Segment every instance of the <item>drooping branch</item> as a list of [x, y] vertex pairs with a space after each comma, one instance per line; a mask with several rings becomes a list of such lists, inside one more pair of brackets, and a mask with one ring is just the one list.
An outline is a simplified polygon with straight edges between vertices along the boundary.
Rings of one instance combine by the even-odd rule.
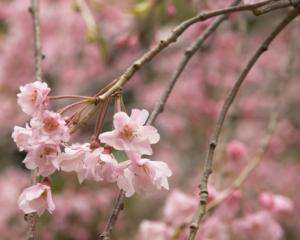
[[[151, 124], [164, 109], [164, 107], [177, 81], [187, 65], [190, 60], [198, 50], [202, 47], [204, 43], [209, 37], [214, 32], [215, 32], [222, 22], [226, 20], [228, 16], [228, 14], [224, 14], [216, 19], [190, 46], [186, 49], [184, 55], [181, 60], [174, 74], [168, 84], [165, 90], [158, 101], [157, 101], [153, 110], [148, 120], [149, 124]], [[236, 0], [229, 6], [232, 7], [239, 4], [242, 0]]]
[[[41, 65], [43, 57], [42, 53], [41, 44], [40, 22], [39, 13], [39, 0], [31, 0], [31, 4], [29, 8], [29, 10], [32, 16], [33, 24], [33, 29], [34, 37], [33, 41], [34, 53], [34, 70], [35, 80], [38, 81], [42, 81], [42, 69]], [[36, 238], [36, 226], [37, 216], [35, 213], [25, 214], [23, 218], [27, 221], [29, 229], [28, 228], [27, 239], [30, 240], [35, 240]], [[36, 184], [36, 178], [37, 176], [36, 171], [32, 171], [31, 174], [31, 181], [32, 185]]]
[[299, 15], [300, 11], [299, 9], [295, 9], [287, 15], [284, 19], [263, 42], [251, 58], [242, 71], [239, 77], [230, 91], [226, 98], [220, 113], [209, 145], [209, 149], [205, 160], [204, 167], [200, 182], [200, 195], [199, 206], [196, 213], [190, 226], [190, 233], [188, 239], [190, 240], [194, 240], [196, 236], [200, 223], [205, 215], [208, 196], [207, 186], [209, 177], [212, 172], [212, 165], [214, 154], [216, 148], [226, 115], [247, 75], [260, 57], [268, 48], [271, 43], [282, 30], [294, 19]]
[[30, 12], [32, 16], [33, 22], [34, 42], [34, 56], [35, 76], [35, 80], [38, 81], [42, 81], [42, 70], [41, 66], [43, 55], [42, 57], [41, 40], [40, 27], [39, 8], [39, 0], [31, 0], [31, 5], [29, 9]]
[[[174, 87], [177, 80], [181, 74], [187, 64], [191, 58], [204, 43], [212, 33], [214, 33], [220, 25], [227, 17], [227, 15], [224, 15], [215, 20], [199, 37], [186, 51], [184, 56], [175, 74], [170, 81], [162, 95], [155, 105], [155, 107], [151, 113], [147, 123], [149, 125], [153, 124], [157, 116], [161, 111], [166, 103], [167, 99]], [[121, 190], [118, 195], [117, 199], [110, 216], [108, 222], [104, 231], [100, 236], [99, 240], [106, 240], [110, 239], [110, 235], [117, 220], [119, 214], [123, 208], [124, 204], [125, 196], [123, 191]], [[230, 5], [232, 6], [237, 5], [241, 0], [236, 0]]]
[[99, 96], [99, 99], [103, 100], [122, 87], [126, 82], [130, 80], [139, 69], [149, 62], [163, 50], [173, 43], [176, 42], [180, 35], [192, 25], [198, 22], [204, 21], [210, 18], [216, 17], [220, 15], [233, 13], [236, 12], [249, 11], [253, 11], [258, 8], [280, 0], [268, 0], [260, 2], [253, 4], [249, 4], [225, 8], [201, 13], [194, 17], [187, 20], [183, 22], [173, 29], [172, 33], [164, 40], [160, 40], [158, 44], [135, 61], [125, 71], [116, 81], [114, 85], [106, 92]]

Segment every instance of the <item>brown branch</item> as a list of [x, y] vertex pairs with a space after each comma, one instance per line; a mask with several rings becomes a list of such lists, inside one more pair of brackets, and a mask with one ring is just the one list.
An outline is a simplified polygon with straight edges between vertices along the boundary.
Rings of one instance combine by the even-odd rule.
[[[35, 80], [38, 81], [42, 81], [42, 69], [41, 65], [43, 57], [41, 47], [40, 27], [39, 8], [39, 0], [31, 0], [31, 4], [29, 8], [29, 12], [31, 13], [33, 22], [34, 44], [33, 42], [34, 48], [34, 68]], [[28, 228], [27, 239], [29, 240], [33, 240], [37, 239], [36, 234], [36, 228], [37, 216], [34, 212], [30, 214], [25, 214], [23, 218], [27, 221], [29, 229]], [[31, 171], [32, 178], [31, 182], [33, 186], [37, 181], [36, 177], [37, 177], [36, 171]]]
[[109, 96], [114, 92], [123, 86], [127, 81], [131, 79], [136, 72], [143, 66], [150, 61], [163, 50], [173, 43], [176, 42], [180, 35], [192, 25], [198, 22], [204, 21], [210, 18], [225, 14], [228, 14], [236, 12], [247, 11], [252, 11], [259, 7], [269, 4], [269, 3], [278, 1], [280, 0], [267, 0], [262, 2], [251, 4], [230, 7], [202, 13], [179, 24], [165, 40], [161, 40], [156, 46], [146, 53], [141, 57], [135, 61], [134, 61], [132, 65], [126, 69], [124, 73], [119, 77], [114, 85], [107, 91], [103, 94], [98, 97], [103, 100]]
[[41, 45], [40, 28], [39, 8], [39, 0], [31, 0], [31, 5], [29, 9], [30, 12], [32, 16], [33, 22], [34, 42], [34, 55], [35, 75], [35, 80], [38, 81], [42, 81], [42, 70], [41, 65], [43, 56], [42, 55]]
[[[190, 59], [203, 44], [208, 38], [220, 25], [227, 17], [227, 15], [224, 15], [215, 20], [207, 30], [201, 34], [197, 40], [185, 51], [185, 54], [175, 74], [169, 83], [165, 90], [163, 94], [157, 102], [156, 105], [147, 121], [148, 126], [149, 125], [153, 124], [156, 119], [157, 115], [161, 112], [163, 108], [166, 103], [167, 99], [175, 85], [176, 82], [182, 72]], [[121, 190], [119, 193], [116, 203], [110, 216], [105, 230], [100, 236], [99, 240], [108, 240], [112, 231], [113, 227], [117, 220], [119, 214], [123, 208], [125, 199], [124, 192]], [[230, 5], [232, 6], [237, 5], [241, 0], [236, 0]]]
[[[202, 47], [204, 43], [209, 37], [220, 25], [220, 24], [228, 18], [228, 14], [224, 14], [216, 19], [187, 49], [186, 50], [183, 57], [180, 62], [175, 72], [175, 73], [169, 82], [165, 90], [158, 101], [157, 101], [153, 110], [148, 120], [149, 124], [152, 124], [155, 120], [159, 114], [163, 112], [164, 108], [169, 97], [178, 79], [190, 60], [197, 51]], [[236, 0], [232, 2], [232, 4], [228, 7], [233, 7], [241, 2], [241, 0]]]
[[234, 100], [241, 86], [247, 75], [255, 64], [259, 58], [268, 48], [270, 44], [283, 29], [294, 19], [299, 15], [300, 11], [296, 9], [287, 15], [284, 19], [273, 31], [263, 42], [249, 61], [239, 77], [232, 88], [227, 97], [222, 108], [214, 131], [210, 142], [209, 147], [208, 153], [204, 165], [204, 170], [200, 182], [200, 197], [199, 206], [192, 222], [190, 228], [189, 240], [194, 240], [200, 224], [202, 220], [206, 213], [206, 208], [208, 197], [207, 186], [209, 177], [212, 172], [212, 165], [214, 154], [219, 138], [220, 133], [222, 129], [224, 121], [228, 111]]

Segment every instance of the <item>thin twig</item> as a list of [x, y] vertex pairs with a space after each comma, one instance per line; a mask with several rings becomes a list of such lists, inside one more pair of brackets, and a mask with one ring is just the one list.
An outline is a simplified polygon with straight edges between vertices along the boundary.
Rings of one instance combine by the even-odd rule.
[[[41, 45], [40, 28], [39, 7], [39, 0], [31, 0], [31, 6], [30, 4], [29, 10], [32, 16], [33, 23], [34, 43], [33, 42], [34, 48], [34, 68], [35, 80], [38, 81], [42, 81], [42, 70], [41, 65], [43, 56], [42, 55]], [[25, 213], [24, 218], [27, 222], [29, 227], [27, 235], [27, 239], [30, 240], [35, 240], [36, 238], [36, 228], [37, 216], [34, 212], [30, 214], [26, 214]], [[37, 176], [36, 171], [31, 171], [32, 178], [31, 181], [32, 185], [36, 184], [37, 180], [36, 178]]]
[[287, 15], [284, 19], [273, 31], [263, 42], [249, 61], [239, 77], [232, 88], [227, 97], [222, 108], [214, 131], [210, 142], [209, 147], [208, 153], [206, 157], [204, 165], [204, 170], [200, 182], [200, 197], [199, 206], [192, 222], [190, 226], [190, 233], [188, 239], [190, 240], [194, 240], [200, 224], [202, 220], [206, 213], [206, 208], [208, 197], [207, 186], [209, 177], [212, 172], [212, 163], [214, 155], [214, 152], [216, 148], [226, 115], [236, 96], [241, 86], [247, 75], [255, 64], [259, 58], [268, 48], [270, 44], [283, 29], [294, 19], [300, 14], [299, 10], [295, 9]]
[[254, 4], [250, 4], [230, 7], [202, 13], [179, 24], [165, 40], [161, 40], [156, 46], [147, 52], [141, 57], [135, 61], [134, 61], [132, 65], [126, 69], [124, 73], [119, 77], [114, 85], [107, 91], [103, 94], [98, 97], [103, 100], [109, 96], [114, 92], [123, 86], [127, 81], [131, 79], [134, 74], [143, 66], [150, 61], [163, 50], [169, 46], [172, 43], [176, 42], [180, 35], [192, 25], [198, 22], [204, 21], [210, 18], [225, 14], [228, 14], [236, 12], [247, 11], [252, 11], [259, 7], [263, 6], [272, 2], [280, 1], [278, 0], [266, 0], [268, 1], [259, 2]]
[[281, 115], [284, 111], [284, 102], [286, 95], [287, 81], [291, 81], [293, 73], [293, 63], [295, 59], [295, 53], [294, 49], [290, 49], [288, 60], [286, 66], [285, 75], [283, 79], [280, 79], [280, 83], [276, 90], [275, 96], [276, 100], [274, 104], [273, 110], [271, 113], [268, 125], [266, 134], [262, 140], [258, 151], [256, 155], [252, 159], [245, 167], [242, 171], [230, 186], [226, 190], [222, 191], [218, 197], [208, 204], [207, 209], [209, 211], [217, 207], [232, 194], [235, 190], [239, 189], [244, 182], [248, 179], [251, 174], [263, 159], [265, 154], [267, 151], [270, 144], [273, 133], [276, 127]]
[[[215, 21], [211, 25], [206, 31], [202, 33], [200, 37], [196, 40], [186, 52], [185, 55], [174, 76], [171, 80], [163, 94], [158, 101], [149, 118], [146, 123], [149, 125], [153, 124], [157, 116], [163, 107], [166, 103], [167, 99], [175, 85], [176, 82], [180, 75], [190, 59], [203, 44], [207, 39], [219, 26], [227, 17], [226, 15], [220, 17]], [[116, 203], [109, 218], [105, 231], [100, 235], [100, 240], [108, 240], [109, 238], [115, 223], [117, 220], [119, 214], [123, 208], [124, 204], [125, 196], [123, 191], [121, 190], [118, 195]], [[241, 0], [235, 0], [232, 4], [232, 6], [239, 3]]]
[[[169, 97], [178, 79], [190, 60], [193, 56], [203, 45], [203, 44], [208, 38], [220, 25], [220, 24], [228, 18], [228, 14], [226, 14], [219, 17], [200, 35], [186, 50], [183, 57], [180, 62], [175, 72], [175, 73], [169, 82], [167, 87], [163, 93], [160, 98], [156, 103], [153, 111], [152, 111], [150, 116], [148, 120], [149, 124], [150, 124], [155, 121], [155, 120], [159, 114], [163, 112], [164, 108]], [[239, 4], [242, 0], [236, 0], [232, 2], [232, 4], [228, 7], [232, 7]]]

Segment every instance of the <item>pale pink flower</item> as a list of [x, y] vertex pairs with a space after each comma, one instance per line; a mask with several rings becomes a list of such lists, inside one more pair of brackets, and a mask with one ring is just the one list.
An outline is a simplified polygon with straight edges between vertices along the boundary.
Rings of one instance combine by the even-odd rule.
[[166, 163], [159, 161], [153, 161], [144, 158], [140, 158], [139, 161], [133, 162], [130, 164], [128, 168], [124, 170], [123, 175], [119, 177], [117, 182], [120, 189], [122, 189], [126, 192], [126, 196], [129, 197], [135, 192], [141, 193], [150, 192], [155, 188], [158, 189], [164, 188], [169, 190], [168, 178], [173, 174]]
[[279, 224], [279, 223], [275, 221], [269, 213], [265, 211], [262, 211], [250, 214], [241, 219], [234, 221], [232, 225], [234, 232], [237, 236], [237, 240], [241, 238], [247, 240], [257, 239], [264, 240], [280, 240], [283, 235], [283, 230]]
[[27, 124], [25, 128], [17, 126], [14, 127], [14, 132], [13, 130], [12, 137], [13, 139], [20, 151], [27, 150], [32, 146], [32, 141], [33, 135], [32, 130]]
[[87, 156], [91, 151], [90, 146], [88, 143], [82, 144], [77, 143], [65, 148], [64, 151], [59, 157], [59, 167], [62, 171], [69, 172], [74, 171], [76, 172], [82, 169], [84, 165], [84, 162]]
[[28, 152], [23, 162], [27, 168], [32, 170], [34, 169], [38, 169], [38, 175], [40, 175], [44, 177], [51, 175], [59, 167], [58, 162], [59, 155], [60, 153], [60, 149], [58, 145], [54, 143], [50, 142], [40, 142], [40, 143], [31, 148]]
[[40, 116], [32, 118], [30, 122], [31, 127], [35, 130], [37, 135], [39, 136], [43, 136], [45, 138], [50, 138], [50, 139], [59, 143], [60, 141], [66, 142], [69, 140], [70, 136], [69, 129], [67, 126], [65, 121], [59, 113], [58, 113], [53, 112], [45, 110]]
[[198, 237], [195, 239], [200, 240], [231, 240], [229, 228], [227, 222], [222, 221], [220, 217], [218, 216], [210, 216], [210, 217], [206, 219], [199, 231]]
[[160, 137], [157, 131], [157, 129], [152, 126], [144, 126], [149, 115], [148, 111], [144, 110], [133, 109], [130, 117], [124, 112], [119, 112], [115, 114], [113, 122], [115, 130], [109, 132], [105, 132], [99, 135], [100, 141], [109, 145], [113, 147], [118, 150], [131, 151], [136, 152], [140, 154], [145, 154], [149, 155], [153, 153], [150, 145], [158, 142]]
[[88, 174], [93, 180], [98, 181], [105, 181], [112, 182], [116, 181], [119, 175], [119, 165], [116, 159], [111, 154], [107, 154], [103, 153], [103, 148], [99, 148], [94, 150], [87, 156], [86, 161], [85, 159]]
[[288, 198], [284, 196], [280, 195], [276, 195], [272, 193], [266, 192], [264, 192], [260, 194], [259, 199], [261, 205], [265, 208], [271, 211], [279, 214], [283, 214], [290, 213], [293, 211], [294, 207], [294, 205], [292, 201]]
[[143, 220], [139, 227], [138, 238], [140, 240], [166, 240], [170, 239], [174, 230], [165, 224], [166, 223], [155, 221], [153, 221]]
[[20, 87], [21, 92], [17, 94], [18, 99], [18, 103], [21, 107], [23, 111], [29, 115], [33, 116], [36, 115], [46, 108], [48, 104], [48, 95], [50, 91], [50, 89], [46, 83], [38, 81], [35, 82], [31, 83], [30, 83]]
[[38, 183], [37, 184], [32, 186], [25, 189], [24, 189], [19, 198], [18, 203], [20, 209], [26, 214], [37, 212], [38, 215], [41, 215], [46, 209], [51, 213], [54, 211], [55, 207], [52, 197], [51, 191], [50, 187], [44, 184]]
[[239, 160], [246, 156], [247, 152], [247, 149], [243, 143], [239, 141], [235, 140], [232, 140], [227, 146], [227, 153], [230, 159], [237, 160]]
[[178, 226], [184, 223], [188, 223], [191, 219], [197, 207], [198, 203], [197, 198], [186, 194], [178, 190], [174, 190], [168, 197], [164, 208], [164, 217], [167, 222], [173, 225]]

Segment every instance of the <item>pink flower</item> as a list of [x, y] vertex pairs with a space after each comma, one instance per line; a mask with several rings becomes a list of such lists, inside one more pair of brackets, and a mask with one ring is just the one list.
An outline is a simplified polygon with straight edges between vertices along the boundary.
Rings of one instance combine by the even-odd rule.
[[29, 115], [34, 116], [36, 115], [46, 108], [48, 104], [48, 95], [50, 91], [50, 89], [46, 83], [37, 81], [36, 82], [30, 83], [20, 87], [20, 89], [21, 93], [17, 94], [18, 99], [18, 103], [21, 107], [23, 111]]
[[144, 220], [139, 227], [139, 238], [137, 239], [144, 240], [166, 240], [171, 238], [173, 230], [164, 223], [162, 222], [152, 221]]
[[54, 172], [59, 167], [58, 164], [58, 158], [60, 153], [60, 149], [58, 145], [51, 142], [41, 142], [29, 150], [25, 159], [23, 162], [27, 168], [32, 170], [34, 169], [38, 169], [38, 175], [40, 175], [44, 177], [48, 176]]
[[198, 203], [197, 198], [193, 197], [190, 196], [178, 190], [174, 190], [168, 197], [164, 208], [164, 217], [168, 223], [172, 224], [173, 225], [178, 226], [184, 223], [188, 223], [191, 219], [194, 213], [197, 208]]
[[32, 143], [32, 139], [33, 135], [32, 130], [27, 124], [25, 128], [17, 126], [14, 127], [14, 130], [12, 134], [12, 137], [14, 141], [18, 147], [20, 151], [27, 150], [31, 147]]
[[87, 143], [83, 144], [78, 144], [78, 143], [65, 148], [63, 153], [59, 156], [59, 165], [60, 169], [66, 172], [76, 171], [76, 172], [82, 169], [84, 165], [84, 162], [87, 156], [90, 152], [91, 151], [90, 146], [91, 145]]
[[118, 162], [114, 159], [113, 155], [104, 153], [104, 148], [91, 149], [89, 144], [73, 144], [72, 146], [66, 147], [64, 153], [62, 153], [59, 159], [59, 165], [62, 170], [68, 172], [73, 171], [77, 172], [78, 178], [81, 184], [85, 179], [89, 179], [97, 181], [103, 181], [114, 182], [122, 171], [122, 170]]
[[118, 150], [131, 151], [136, 152], [140, 154], [152, 155], [152, 150], [150, 145], [158, 142], [160, 137], [156, 129], [152, 126], [144, 126], [149, 114], [146, 110], [133, 109], [130, 117], [124, 112], [119, 112], [114, 115], [113, 125], [115, 129], [112, 131], [103, 133], [99, 135], [100, 141], [109, 145], [113, 147]]
[[236, 235], [236, 238], [239, 239], [241, 238], [246, 240], [247, 239], [274, 240], [278, 240], [282, 238], [283, 234], [283, 230], [279, 224], [279, 223], [275, 221], [269, 213], [265, 211], [261, 211], [256, 213], [250, 214], [241, 219], [237, 220], [233, 223], [233, 229]]
[[40, 116], [32, 118], [30, 122], [31, 127], [37, 132], [36, 134], [45, 138], [50, 138], [50, 139], [59, 143], [62, 142], [60, 141], [66, 142], [70, 139], [69, 129], [66, 125], [66, 123], [60, 114], [45, 110]]
[[25, 189], [24, 189], [19, 198], [18, 203], [20, 209], [26, 214], [37, 212], [38, 215], [41, 215], [46, 209], [51, 213], [54, 211], [55, 207], [52, 197], [51, 190], [49, 186], [40, 183], [36, 183], [38, 184], [32, 186]]
[[128, 168], [124, 170], [123, 175], [119, 176], [117, 183], [120, 189], [122, 189], [126, 192], [126, 196], [129, 197], [134, 194], [134, 192], [142, 193], [147, 192], [151, 192], [154, 188], [159, 189], [164, 188], [169, 190], [168, 179], [166, 179], [172, 175], [171, 171], [168, 167], [166, 163], [159, 161], [153, 161], [144, 158], [140, 158], [139, 161], [132, 162]]
[[273, 212], [280, 214], [290, 213], [292, 212], [294, 208], [294, 204], [293, 203], [290, 199], [286, 197], [281, 195], [276, 195], [268, 192], [264, 192], [260, 194], [259, 199], [261, 205], [265, 208]]
[[119, 169], [119, 165], [116, 159], [115, 160], [111, 154], [104, 154], [102, 148], [99, 148], [94, 150], [87, 156], [86, 161], [85, 159], [88, 174], [93, 180], [98, 181], [102, 181], [102, 180], [110, 182], [115, 182], [117, 179], [120, 172]]
[[230, 159], [237, 160], [239, 160], [243, 158], [247, 154], [247, 150], [244, 144], [238, 141], [234, 140], [227, 145], [227, 153]]

